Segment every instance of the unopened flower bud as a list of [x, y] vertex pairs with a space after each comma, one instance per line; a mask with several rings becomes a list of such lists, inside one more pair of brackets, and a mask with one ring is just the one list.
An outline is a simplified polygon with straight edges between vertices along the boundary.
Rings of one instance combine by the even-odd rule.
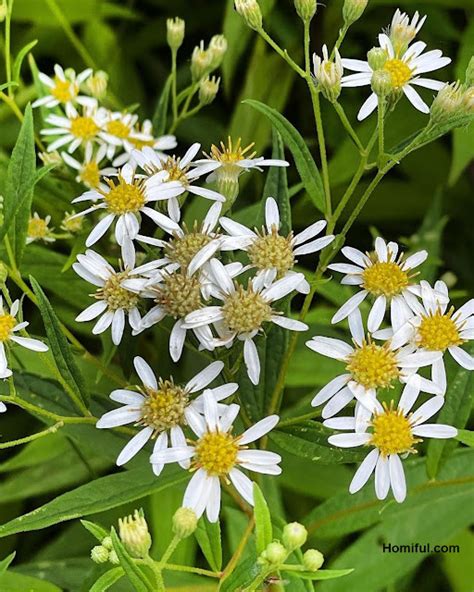
[[211, 39], [208, 49], [212, 56], [211, 65], [212, 70], [214, 70], [220, 66], [222, 62], [228, 47], [228, 43], [226, 37], [223, 35], [214, 35]]
[[103, 545], [99, 545], [93, 547], [90, 554], [91, 558], [95, 563], [100, 564], [106, 563], [109, 559], [109, 552]]
[[244, 18], [246, 25], [258, 32], [262, 27], [263, 19], [261, 10], [257, 0], [235, 0], [235, 8], [239, 14]]
[[456, 82], [451, 84], [447, 84], [442, 88], [440, 89], [431, 106], [430, 112], [432, 121], [436, 123], [444, 122], [445, 121], [460, 113], [464, 108], [464, 97], [465, 93], [459, 82]]
[[416, 11], [411, 19], [406, 13], [402, 13], [398, 8], [393, 16], [391, 24], [387, 32], [393, 46], [396, 55], [401, 55], [405, 52], [409, 45], [414, 39], [422, 27], [426, 17], [420, 17], [419, 13]]
[[309, 549], [304, 553], [303, 558], [303, 562], [304, 566], [307, 570], [312, 572], [316, 571], [320, 569], [324, 562], [324, 558], [323, 554], [319, 551], [315, 549]]
[[0, 22], [2, 22], [5, 20], [7, 13], [8, 9], [7, 7], [6, 0], [0, 0]]
[[43, 164], [47, 166], [47, 165], [56, 164], [62, 163], [62, 160], [61, 156], [58, 151], [54, 151], [50, 152], [41, 152], [39, 153], [39, 157]]
[[385, 64], [389, 57], [385, 49], [378, 47], [373, 47], [367, 54], [368, 63], [370, 67], [373, 71], [381, 69]]
[[283, 530], [282, 539], [283, 543], [288, 550], [292, 550], [300, 547], [306, 542], [307, 536], [307, 531], [305, 527], [301, 524], [297, 522], [286, 524]]
[[167, 42], [169, 46], [173, 51], [177, 51], [181, 46], [183, 42], [185, 34], [185, 21], [177, 17], [173, 19], [167, 19]]
[[197, 516], [193, 510], [185, 507], [180, 507], [175, 513], [173, 517], [173, 531], [175, 535], [182, 539], [186, 538], [193, 534], [197, 528], [198, 520]]
[[107, 549], [107, 550], [111, 550], [113, 549], [113, 545], [112, 540], [110, 536], [106, 536], [102, 541], [101, 545]]
[[385, 70], [377, 70], [372, 73], [371, 82], [371, 86], [374, 93], [380, 98], [384, 98], [391, 94], [393, 90], [392, 78], [390, 73]]
[[199, 100], [202, 105], [207, 105], [213, 102], [218, 92], [220, 83], [220, 78], [212, 77], [211, 79], [209, 76], [200, 80], [199, 87]]
[[117, 554], [115, 550], [111, 550], [113, 551], [110, 551], [108, 559], [110, 563], [111, 563], [114, 565], [119, 565], [120, 563], [120, 561]]
[[462, 103], [463, 107], [468, 113], [472, 113], [474, 110], [474, 86], [472, 86], [466, 90], [463, 94], [462, 99]]
[[267, 546], [265, 550], [265, 558], [270, 564], [275, 565], [281, 565], [285, 560], [288, 554], [288, 550], [279, 542], [274, 541]]
[[98, 99], [102, 98], [106, 95], [108, 83], [108, 74], [101, 69], [93, 74], [87, 79], [85, 84], [88, 90], [92, 96]]
[[474, 56], [472, 56], [467, 67], [465, 75], [465, 84], [469, 87], [474, 86]]
[[341, 80], [343, 72], [342, 60], [337, 49], [335, 51], [335, 58], [334, 62], [329, 59], [327, 46], [325, 44], [322, 49], [323, 53], [323, 59], [314, 54], [313, 58], [314, 74], [319, 87], [326, 99], [332, 102], [337, 101], [341, 91]]
[[343, 7], [343, 17], [344, 21], [347, 26], [352, 24], [358, 20], [362, 15], [367, 5], [368, 0], [345, 0]]
[[317, 8], [317, 0], [294, 0], [294, 3], [297, 13], [303, 22], [309, 22], [314, 16], [316, 12]]
[[119, 529], [120, 539], [129, 553], [134, 557], [139, 558], [143, 558], [147, 556], [152, 542], [151, 537], [148, 530], [148, 526], [142, 511], [135, 510], [134, 514], [119, 520]]
[[192, 55], [191, 62], [191, 72], [193, 81], [197, 82], [207, 75], [211, 69], [211, 67], [213, 56], [211, 51], [204, 49], [204, 43], [205, 42], [201, 41], [200, 45], [195, 47]]

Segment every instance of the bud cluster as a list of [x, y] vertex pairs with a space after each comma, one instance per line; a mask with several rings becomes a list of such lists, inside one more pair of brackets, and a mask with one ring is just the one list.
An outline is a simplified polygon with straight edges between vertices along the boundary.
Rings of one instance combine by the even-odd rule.
[[94, 546], [91, 551], [90, 555], [93, 562], [99, 564], [103, 564], [109, 562], [115, 565], [119, 565], [119, 560], [117, 555], [113, 547], [111, 536], [107, 536], [101, 541], [101, 545]]
[[[194, 47], [191, 59], [191, 73], [193, 82], [198, 83], [204, 79], [209, 78], [209, 75], [221, 65], [228, 46], [226, 38], [222, 35], [214, 35], [206, 49], [202, 40], [199, 46]], [[214, 79], [214, 88], [217, 79]], [[207, 102], [212, 102], [212, 100]]]

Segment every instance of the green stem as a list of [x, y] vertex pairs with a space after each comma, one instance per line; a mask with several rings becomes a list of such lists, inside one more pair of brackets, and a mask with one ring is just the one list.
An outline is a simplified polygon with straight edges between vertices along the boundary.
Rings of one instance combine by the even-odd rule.
[[385, 100], [383, 97], [379, 97], [378, 101], [377, 118], [378, 126], [377, 124], [378, 132], [378, 138], [379, 162], [381, 158], [382, 160], [385, 153], [384, 132], [384, 127], [385, 105]]
[[305, 66], [306, 74], [309, 75], [311, 74], [310, 50], [310, 21], [306, 20], [304, 22], [304, 46], [305, 62]]
[[57, 432], [64, 424], [61, 420], [52, 426], [44, 430], [31, 435], [8, 442], [0, 443], [0, 449], [4, 449], [31, 442], [38, 439], [53, 433]]
[[352, 140], [358, 149], [361, 154], [366, 151], [353, 127], [349, 121], [342, 106], [336, 101], [333, 105], [344, 127], [349, 134]]
[[286, 49], [284, 50], [276, 43], [264, 29], [260, 29], [258, 32], [263, 39], [273, 48], [275, 52], [279, 54], [299, 76], [306, 79], [306, 73], [289, 55]]
[[177, 122], [176, 121], [178, 116], [177, 97], [177, 50], [172, 48], [171, 53], [171, 64], [172, 86], [172, 101], [173, 123]]
[[0, 395], [0, 400], [6, 403], [13, 404], [25, 410], [52, 420], [56, 422], [61, 422], [65, 424], [94, 424], [97, 422], [97, 418], [93, 416], [83, 417], [77, 416], [64, 416], [51, 412], [36, 405], [27, 402], [16, 397]]
[[316, 125], [317, 135], [320, 153], [323, 183], [326, 205], [326, 210], [325, 214], [328, 219], [331, 217], [332, 213], [331, 197], [328, 165], [324, 129], [321, 114], [321, 110], [319, 93], [315, 87], [311, 78], [307, 78], [308, 87], [310, 91], [312, 102], [315, 121]]
[[[7, 3], [7, 12], [5, 16], [5, 58], [6, 80], [9, 84], [12, 80], [11, 55], [11, 17], [13, 9], [14, 0], [8, 0]], [[12, 87], [8, 87], [8, 96], [11, 98], [13, 95], [13, 91]]]
[[246, 530], [245, 530], [237, 548], [224, 570], [221, 577], [221, 581], [223, 581], [232, 573], [236, 566], [242, 554], [247, 546], [248, 541], [255, 525], [254, 516], [249, 521]]
[[336, 48], [338, 51], [346, 35], [349, 28], [349, 26], [345, 24], [340, 30], [339, 33], [338, 38], [333, 48], [330, 56], [330, 60], [333, 60], [335, 54]]
[[298, 425], [304, 421], [312, 419], [321, 415], [321, 410], [319, 409], [300, 416], [290, 418], [283, 420], [278, 423], [278, 428], [286, 427], [294, 425]]

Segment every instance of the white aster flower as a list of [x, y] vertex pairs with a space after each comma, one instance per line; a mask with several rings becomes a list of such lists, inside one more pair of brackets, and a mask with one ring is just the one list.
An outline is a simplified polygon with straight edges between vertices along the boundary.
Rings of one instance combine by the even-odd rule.
[[[412, 453], [416, 453], [415, 445], [421, 442], [424, 437], [445, 439], [455, 437], [458, 431], [453, 427], [441, 424], [430, 424], [424, 423], [438, 412], [444, 403], [444, 397], [434, 396], [412, 413], [411, 411], [413, 403], [406, 405], [399, 404], [397, 408], [384, 406], [374, 400], [374, 415], [370, 424], [370, 432], [358, 432], [329, 436], [329, 443], [344, 448], [363, 446], [373, 447], [356, 472], [349, 488], [350, 493], [355, 493], [363, 487], [375, 469], [375, 490], [377, 498], [382, 500], [386, 498], [391, 487], [395, 500], [400, 503], [405, 500], [407, 490], [405, 476], [401, 459]], [[348, 417], [340, 417], [323, 423], [328, 427], [344, 430], [355, 430], [355, 419]]]
[[[326, 226], [326, 221], [322, 220], [315, 222], [303, 231], [295, 235], [291, 231], [286, 237], [280, 234], [281, 223], [278, 205], [274, 198], [270, 197], [265, 202], [265, 226], [260, 231], [251, 229], [226, 217], [220, 218], [220, 223], [230, 236], [223, 239], [222, 250], [233, 250], [240, 249], [246, 251], [250, 260], [251, 266], [257, 269], [257, 276], [261, 277], [266, 288], [278, 278], [295, 274], [292, 270], [296, 264], [298, 255], [305, 255], [319, 251], [331, 243], [334, 239], [334, 235], [330, 235], [313, 240]], [[304, 278], [296, 289], [303, 293], [309, 293], [310, 286]]]
[[[382, 69], [390, 74], [392, 89], [397, 92], [403, 92], [415, 108], [424, 113], [429, 113], [430, 109], [413, 87], [418, 86], [438, 91], [444, 86], [445, 82], [421, 77], [419, 75], [442, 68], [450, 63], [452, 59], [442, 56], [441, 50], [433, 50], [423, 54], [426, 44], [420, 41], [416, 42], [400, 54], [396, 51], [389, 37], [385, 34], [379, 34], [380, 47], [386, 51], [387, 57]], [[358, 73], [342, 77], [342, 87], [370, 86], [373, 72], [367, 60], [342, 59], [343, 67]], [[363, 104], [357, 116], [359, 120], [366, 119], [378, 106], [378, 96], [373, 92]]]
[[[142, 357], [134, 357], [134, 365], [143, 385], [136, 390], [120, 389], [113, 391], [110, 395], [111, 400], [124, 404], [119, 408], [105, 413], [96, 424], [96, 428], [112, 428], [132, 423], [142, 428], [126, 445], [117, 458], [117, 465], [121, 466], [133, 458], [146, 444], [151, 439], [156, 439], [153, 451], [157, 453], [168, 449], [169, 440], [172, 448], [186, 446], [186, 437], [182, 429], [188, 425], [201, 425], [201, 415], [204, 411], [203, 397], [196, 395], [218, 377], [224, 367], [224, 363], [219, 361], [213, 362], [184, 385], [176, 384], [172, 378], [165, 380], [161, 379], [157, 380], [151, 367]], [[238, 388], [237, 383], [227, 383], [208, 391], [216, 403], [232, 395]], [[154, 474], [159, 475], [164, 467], [163, 463], [153, 462]], [[228, 406], [218, 405], [218, 409], [221, 414]], [[181, 466], [188, 469], [189, 463], [182, 460]]]
[[[13, 373], [8, 367], [8, 362], [5, 348], [11, 342], [36, 352], [44, 352], [48, 350], [48, 346], [39, 340], [19, 336], [15, 334], [25, 328], [30, 324], [25, 321], [18, 323], [15, 317], [18, 313], [20, 304], [19, 300], [15, 300], [12, 304], [10, 311], [5, 309], [2, 296], [0, 294], [0, 378], [4, 379], [10, 377]], [[6, 411], [3, 407], [0, 411]]]
[[96, 335], [102, 333], [111, 327], [112, 340], [115, 345], [119, 345], [123, 336], [126, 319], [134, 331], [140, 329], [141, 317], [139, 310], [140, 297], [147, 297], [147, 294], [138, 294], [125, 288], [122, 283], [127, 279], [138, 278], [144, 273], [151, 273], [156, 267], [156, 261], [134, 268], [134, 259], [131, 266], [117, 272], [103, 257], [92, 250], [87, 250], [85, 255], [77, 255], [77, 262], [73, 264], [73, 268], [78, 275], [98, 288], [93, 297], [98, 301], [91, 305], [76, 317], [77, 322], [89, 321], [100, 317], [91, 331]]
[[116, 157], [113, 162], [113, 166], [122, 166], [128, 162], [135, 165], [137, 164], [134, 159], [132, 153], [135, 150], [141, 150], [146, 147], [153, 149], [157, 154], [160, 159], [164, 160], [167, 158], [166, 151], [171, 150], [177, 147], [176, 137], [173, 135], [166, 135], [155, 137], [153, 133], [153, 123], [149, 120], [144, 120], [141, 125], [136, 125], [129, 136], [125, 138], [123, 144], [124, 152]]
[[48, 226], [51, 220], [51, 216], [47, 215], [45, 218], [41, 218], [37, 212], [34, 212], [33, 216], [29, 220], [27, 230], [26, 244], [29, 244], [40, 241], [47, 243], [51, 243], [56, 241], [53, 235], [53, 229]]
[[264, 474], [277, 475], [281, 473], [280, 462], [282, 457], [270, 451], [248, 449], [247, 445], [259, 439], [275, 427], [279, 420], [277, 415], [269, 416], [256, 423], [239, 436], [232, 435], [232, 425], [239, 410], [239, 405], [229, 406], [220, 417], [217, 404], [210, 390], [206, 390], [203, 395], [204, 403], [204, 418], [196, 416], [196, 421], [190, 426], [198, 438], [195, 442], [186, 443], [152, 454], [151, 459], [152, 463], [165, 464], [176, 462], [190, 462], [190, 470], [195, 472], [186, 489], [182, 506], [192, 509], [199, 518], [205, 511], [209, 522], [218, 521], [221, 503], [221, 479], [226, 483], [231, 482], [240, 494], [249, 504], [253, 505], [253, 483], [240, 469], [244, 469]]
[[187, 314], [184, 327], [192, 329], [214, 326], [220, 337], [215, 344], [229, 347], [236, 338], [244, 342], [243, 353], [248, 375], [253, 384], [258, 384], [260, 376], [260, 362], [257, 349], [253, 340], [256, 335], [263, 330], [264, 324], [271, 322], [286, 329], [298, 331], [304, 331], [308, 329], [307, 325], [299, 321], [283, 316], [279, 311], [272, 309], [272, 304], [296, 290], [304, 278], [303, 274], [296, 273], [278, 280], [266, 288], [260, 276], [250, 279], [246, 288], [234, 282], [231, 276], [221, 262], [216, 259], [212, 259], [209, 264], [209, 271], [214, 287], [211, 294], [223, 303], [218, 306], [208, 306]]
[[426, 15], [420, 18], [418, 11], [415, 12], [411, 20], [409, 16], [398, 9], [395, 12], [390, 25], [385, 32], [387, 34], [391, 41], [396, 53], [400, 54], [404, 52], [408, 46], [415, 38], [421, 29], [426, 19]]
[[102, 119], [95, 106], [91, 106], [83, 107], [82, 111], [78, 112], [72, 104], [67, 104], [66, 109], [65, 116], [61, 116], [54, 114], [49, 115], [45, 121], [53, 127], [41, 130], [41, 134], [45, 136], [60, 136], [49, 145], [46, 151], [51, 152], [68, 145], [68, 153], [72, 154], [81, 146], [85, 148], [87, 145], [98, 141], [100, 131], [102, 124]]
[[59, 105], [64, 107], [76, 103], [86, 106], [95, 106], [96, 100], [90, 97], [80, 95], [80, 85], [88, 79], [92, 73], [92, 69], [87, 69], [76, 75], [76, 73], [70, 68], [65, 72], [61, 66], [57, 64], [54, 67], [54, 79], [45, 74], [40, 72], [39, 77], [40, 82], [48, 89], [49, 94], [41, 97], [34, 102], [32, 106], [35, 107], [43, 106], [47, 108], [53, 108]]
[[349, 316], [370, 294], [375, 300], [370, 311], [367, 324], [368, 331], [372, 333], [378, 330], [385, 316], [387, 307], [390, 307], [391, 325], [396, 332], [412, 315], [412, 309], [417, 303], [417, 298], [420, 294], [419, 286], [413, 283], [413, 279], [416, 275], [413, 270], [425, 261], [428, 255], [425, 250], [419, 251], [408, 257], [400, 251], [397, 243], [393, 242], [386, 243], [381, 237], [375, 239], [375, 250], [370, 253], [364, 253], [352, 247], [343, 247], [342, 252], [352, 263], [332, 264], [327, 267], [334, 271], [346, 274], [342, 280], [341, 284], [361, 286], [361, 290], [349, 299], [336, 313], [332, 319], [332, 323], [337, 323]]
[[436, 384], [416, 374], [418, 368], [432, 364], [441, 358], [440, 352], [420, 352], [411, 347], [402, 348], [391, 340], [378, 344], [373, 342], [370, 334], [365, 335], [360, 313], [357, 309], [348, 317], [353, 346], [339, 339], [317, 336], [306, 342], [307, 347], [319, 354], [344, 362], [346, 373], [339, 375], [322, 388], [312, 401], [312, 406], [325, 405], [322, 411], [322, 418], [328, 418], [338, 413], [355, 398], [356, 400], [356, 432], [363, 428], [370, 415], [378, 390], [392, 388], [397, 381], [405, 384], [401, 399], [405, 405], [407, 401], [412, 404], [421, 391], [436, 394], [441, 394], [441, 388]]
[[106, 189], [97, 188], [86, 192], [78, 198], [74, 199], [73, 203], [92, 201], [92, 206], [76, 215], [78, 217], [97, 211], [105, 211], [106, 215], [97, 224], [86, 239], [86, 246], [89, 247], [96, 243], [107, 231], [116, 219], [115, 236], [117, 242], [122, 248], [122, 256], [126, 265], [131, 266], [134, 253], [133, 241], [140, 238], [139, 232], [141, 219], [138, 214], [144, 214], [150, 218], [159, 226], [165, 230], [171, 232], [178, 229], [178, 225], [169, 218], [150, 207], [154, 202], [175, 196], [183, 192], [179, 183], [167, 181], [168, 174], [163, 171], [150, 178], [145, 178], [141, 175], [137, 175], [133, 166], [127, 164], [118, 173], [117, 177], [113, 179], [105, 179]]
[[106, 158], [107, 146], [104, 144], [98, 146], [97, 150], [94, 151], [94, 145], [90, 143], [86, 145], [84, 153], [84, 159], [79, 161], [66, 152], [61, 152], [61, 157], [67, 165], [78, 172], [75, 180], [91, 189], [96, 189], [100, 187], [103, 191], [108, 186], [101, 182], [101, 177], [110, 176], [116, 174], [116, 169], [112, 167], [101, 168], [102, 161]]
[[341, 57], [337, 48], [335, 48], [335, 57], [334, 61], [330, 60], [327, 45], [323, 45], [322, 51], [323, 58], [319, 57], [315, 52], [313, 55], [313, 72], [317, 83], [326, 98], [331, 101], [335, 101], [339, 96], [341, 89], [341, 81], [343, 74], [343, 66]]

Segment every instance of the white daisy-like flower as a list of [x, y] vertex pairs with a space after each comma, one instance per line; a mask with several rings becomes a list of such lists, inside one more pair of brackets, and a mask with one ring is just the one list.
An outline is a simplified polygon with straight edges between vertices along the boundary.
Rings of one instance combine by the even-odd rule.
[[[133, 458], [146, 444], [151, 439], [155, 439], [154, 454], [167, 450], [170, 442], [172, 448], [186, 446], [186, 439], [183, 429], [187, 426], [202, 425], [201, 415], [204, 411], [203, 397], [196, 394], [204, 389], [218, 377], [224, 367], [224, 363], [219, 361], [213, 362], [184, 385], [176, 384], [172, 378], [158, 380], [149, 364], [142, 357], [134, 357], [134, 366], [143, 386], [136, 390], [120, 389], [113, 391], [110, 395], [111, 400], [124, 404], [119, 408], [105, 413], [96, 424], [96, 428], [112, 428], [133, 423], [142, 428], [126, 445], [117, 458], [117, 465], [123, 465]], [[208, 391], [216, 403], [232, 395], [238, 388], [237, 383], [227, 383]], [[164, 467], [163, 463], [153, 462], [154, 474], [159, 475]], [[227, 405], [217, 405], [220, 414], [227, 409]], [[189, 463], [181, 461], [182, 468], [188, 468]]]
[[[403, 92], [408, 99], [416, 109], [424, 113], [429, 113], [430, 109], [413, 87], [418, 86], [438, 91], [447, 83], [429, 78], [420, 77], [421, 74], [428, 73], [448, 65], [452, 60], [448, 57], [443, 57], [441, 50], [433, 50], [422, 54], [427, 45], [421, 41], [416, 42], [399, 55], [395, 49], [389, 37], [385, 34], [379, 34], [379, 45], [387, 52], [387, 59], [382, 69], [389, 73], [393, 90], [397, 92]], [[342, 59], [343, 67], [358, 73], [342, 77], [342, 87], [370, 86], [373, 72], [368, 61], [353, 59]], [[378, 106], [378, 96], [373, 92], [363, 104], [357, 116], [358, 120], [362, 120], [369, 116]]]
[[144, 120], [141, 125], [136, 125], [129, 136], [125, 138], [123, 144], [124, 152], [116, 157], [113, 161], [113, 166], [117, 167], [122, 166], [128, 162], [137, 165], [131, 153], [135, 150], [141, 150], [146, 147], [153, 149], [157, 154], [160, 159], [165, 160], [168, 156], [164, 153], [177, 147], [177, 141], [175, 136], [171, 134], [155, 137], [153, 133], [153, 123], [149, 120]]
[[125, 325], [127, 319], [132, 330], [140, 329], [141, 317], [139, 310], [140, 297], [147, 298], [146, 293], [139, 295], [123, 286], [124, 280], [141, 277], [141, 274], [149, 273], [156, 269], [156, 261], [135, 268], [133, 259], [133, 265], [117, 272], [103, 257], [92, 250], [88, 250], [85, 254], [77, 256], [77, 262], [73, 264], [73, 268], [78, 275], [98, 288], [93, 297], [98, 301], [91, 305], [76, 317], [77, 322], [90, 321], [100, 316], [91, 332], [96, 335], [102, 333], [111, 327], [112, 340], [115, 345], [119, 345], [123, 336]]
[[89, 247], [96, 243], [105, 234], [116, 219], [115, 234], [116, 241], [122, 247], [122, 256], [126, 265], [131, 267], [134, 254], [133, 241], [140, 238], [139, 232], [141, 219], [138, 214], [144, 214], [155, 222], [159, 226], [168, 232], [178, 231], [179, 226], [169, 218], [149, 206], [157, 201], [179, 195], [182, 191], [181, 185], [173, 181], [168, 181], [168, 173], [163, 171], [150, 178], [137, 175], [135, 169], [128, 163], [118, 172], [117, 177], [110, 179], [105, 179], [106, 189], [97, 188], [86, 192], [72, 202], [93, 201], [93, 206], [75, 215], [79, 217], [97, 211], [104, 211], [105, 215], [92, 230], [86, 240], [86, 246]]
[[83, 184], [91, 189], [96, 189], [100, 187], [103, 191], [108, 186], [102, 182], [101, 178], [105, 176], [111, 176], [116, 174], [116, 169], [112, 167], [107, 167], [101, 168], [102, 161], [106, 158], [107, 148], [105, 144], [99, 145], [95, 151], [93, 143], [88, 143], [85, 148], [83, 161], [79, 161], [66, 152], [61, 152], [61, 157], [68, 166], [77, 171], [76, 181]]
[[360, 286], [361, 290], [349, 299], [336, 313], [332, 319], [332, 323], [337, 323], [348, 317], [369, 295], [375, 299], [370, 311], [367, 326], [370, 333], [378, 330], [385, 316], [387, 308], [390, 307], [391, 325], [396, 332], [413, 314], [412, 309], [417, 303], [417, 298], [420, 294], [419, 286], [412, 281], [417, 274], [413, 270], [424, 262], [428, 255], [427, 251], [421, 250], [407, 257], [400, 251], [397, 242], [386, 242], [379, 236], [375, 241], [375, 248], [373, 252], [364, 253], [357, 249], [350, 247], [343, 247], [342, 252], [351, 263], [332, 264], [327, 267], [334, 271], [346, 274], [341, 281], [342, 284]]
[[441, 358], [442, 354], [438, 352], [418, 351], [411, 347], [400, 347], [396, 342], [389, 340], [381, 344], [375, 343], [370, 335], [365, 334], [360, 312], [356, 310], [349, 317], [349, 323], [353, 344], [349, 344], [339, 339], [317, 336], [306, 342], [307, 347], [319, 354], [344, 362], [346, 373], [337, 376], [319, 391], [312, 401], [312, 406], [325, 405], [322, 411], [322, 418], [330, 418], [339, 412], [355, 398], [356, 400], [355, 423], [357, 432], [362, 429], [370, 415], [378, 390], [392, 388], [397, 381], [405, 384], [401, 399], [404, 405], [408, 400], [412, 405], [421, 391], [439, 395], [441, 391], [441, 386], [416, 374], [418, 369], [432, 364]]
[[272, 307], [273, 303], [288, 295], [300, 285], [304, 278], [303, 274], [297, 273], [285, 277], [265, 288], [262, 277], [256, 277], [249, 280], [246, 288], [239, 284], [235, 283], [223, 264], [216, 259], [212, 259], [209, 264], [209, 271], [214, 288], [211, 294], [223, 303], [218, 306], [207, 306], [186, 315], [184, 327], [192, 329], [214, 326], [220, 337], [216, 341], [216, 345], [224, 345], [228, 347], [237, 339], [244, 342], [243, 353], [248, 375], [253, 384], [258, 384], [260, 376], [260, 362], [257, 349], [253, 340], [256, 335], [262, 331], [265, 324], [270, 322], [289, 330], [304, 331], [308, 329], [307, 325], [301, 322], [284, 316]]
[[[323, 220], [317, 221], [301, 232], [295, 235], [291, 231], [286, 237], [280, 234], [281, 223], [278, 205], [274, 198], [268, 197], [265, 204], [265, 226], [260, 231], [251, 229], [226, 217], [220, 218], [220, 224], [230, 236], [223, 239], [222, 250], [233, 250], [238, 249], [246, 251], [250, 260], [251, 266], [257, 269], [257, 276], [262, 277], [265, 287], [269, 285], [279, 278], [294, 274], [293, 269], [297, 262], [297, 256], [309, 254], [319, 251], [331, 243], [334, 239], [334, 234], [314, 239], [325, 228], [327, 223]], [[309, 283], [304, 278], [297, 288], [298, 292], [309, 293], [310, 289]]]
[[33, 351], [40, 352], [45, 352], [49, 349], [47, 345], [37, 339], [22, 337], [15, 334], [27, 327], [29, 323], [25, 321], [18, 323], [16, 317], [19, 311], [20, 301], [15, 299], [9, 311], [4, 306], [2, 297], [0, 294], [0, 378], [7, 378], [12, 375], [12, 371], [8, 367], [8, 362], [6, 354], [6, 346], [14, 343]]
[[313, 55], [313, 71], [314, 77], [319, 87], [327, 99], [335, 101], [339, 96], [341, 89], [341, 81], [343, 74], [343, 67], [341, 57], [337, 48], [335, 48], [335, 54], [334, 61], [330, 59], [328, 49], [326, 44], [324, 44], [322, 50], [323, 57], [322, 58], [315, 53]]
[[53, 108], [59, 105], [64, 107], [76, 103], [86, 106], [94, 106], [97, 101], [93, 98], [80, 95], [80, 85], [88, 79], [92, 73], [92, 69], [87, 69], [76, 75], [76, 73], [70, 68], [65, 72], [61, 66], [57, 64], [54, 67], [54, 79], [45, 74], [40, 72], [39, 77], [40, 82], [48, 89], [49, 94], [41, 97], [35, 101], [32, 106], [35, 107], [43, 106], [47, 108]]
[[[162, 173], [166, 172], [168, 176], [168, 180], [179, 184], [182, 189], [181, 193], [187, 192], [210, 200], [224, 202], [225, 200], [224, 196], [217, 192], [206, 188], [201, 187], [195, 184], [198, 179], [204, 174], [208, 172], [208, 168], [204, 166], [199, 166], [198, 163], [193, 162], [200, 148], [200, 143], [195, 143], [190, 147], [182, 158], [174, 156], [168, 156], [164, 159], [154, 150], [147, 146], [140, 151], [135, 149], [132, 153], [133, 158], [144, 171], [154, 179], [157, 173]], [[180, 217], [180, 212], [179, 203], [175, 195], [168, 200], [168, 210], [170, 217], [174, 220], [179, 221]]]
[[44, 136], [60, 136], [48, 145], [47, 151], [51, 152], [68, 145], [68, 153], [72, 154], [81, 146], [85, 148], [87, 145], [98, 141], [99, 137], [99, 133], [102, 127], [102, 117], [95, 106], [84, 106], [80, 113], [73, 105], [67, 103], [64, 117], [54, 114], [49, 115], [46, 119], [46, 123], [50, 124], [52, 127], [44, 129], [39, 132]]
[[125, 142], [131, 135], [138, 121], [138, 114], [123, 112], [113, 112], [101, 107], [100, 111], [103, 116], [102, 128], [98, 136], [108, 145], [107, 156], [111, 161], [116, 151], [120, 148], [124, 149]]
[[[333, 435], [329, 437], [329, 443], [344, 448], [363, 446], [373, 447], [356, 472], [349, 487], [350, 494], [361, 490], [375, 470], [375, 490], [377, 498], [382, 500], [386, 498], [391, 487], [395, 500], [400, 503], [405, 500], [407, 491], [405, 476], [401, 459], [412, 453], [417, 453], [415, 445], [421, 442], [424, 437], [444, 439], [456, 437], [457, 433], [456, 428], [441, 424], [429, 424], [425, 422], [438, 412], [444, 403], [444, 397], [434, 396], [415, 411], [411, 411], [413, 404], [399, 404], [397, 408], [382, 406], [378, 401], [374, 401], [374, 414], [368, 431]], [[350, 417], [339, 417], [324, 422], [324, 426], [342, 430], [355, 430], [355, 419]]]
[[192, 509], [199, 518], [205, 511], [209, 522], [218, 521], [221, 503], [221, 480], [232, 483], [239, 493], [249, 504], [253, 505], [253, 483], [240, 469], [278, 476], [281, 472], [279, 465], [281, 457], [272, 451], [248, 449], [247, 445], [261, 438], [273, 429], [280, 419], [277, 415], [268, 416], [257, 423], [238, 436], [232, 435], [232, 425], [239, 411], [239, 405], [229, 406], [221, 415], [211, 391], [207, 390], [203, 394], [204, 404], [204, 417], [195, 416], [195, 420], [190, 426], [196, 435], [198, 440], [153, 453], [151, 457], [152, 463], [165, 464], [177, 462], [187, 462], [194, 473], [185, 491], [183, 502], [183, 506]]
[[432, 362], [432, 379], [441, 389], [442, 394], [446, 393], [447, 384], [445, 367], [443, 358], [446, 352], [449, 352], [455, 361], [467, 370], [474, 370], [474, 358], [460, 346], [474, 339], [474, 299], [471, 299], [457, 310], [453, 307], [448, 308], [449, 304], [449, 298], [448, 289], [445, 282], [438, 280], [432, 288], [427, 281], [422, 280], [420, 284], [421, 290], [421, 301], [416, 301], [413, 307], [414, 315], [392, 337], [393, 342], [400, 345], [408, 344], [417, 348], [421, 352], [426, 353], [439, 354], [439, 358]]
[[26, 244], [29, 244], [40, 241], [47, 243], [51, 243], [56, 241], [53, 235], [53, 229], [48, 226], [51, 220], [51, 216], [47, 215], [45, 218], [41, 218], [37, 212], [34, 212], [33, 216], [29, 220], [27, 230]]

